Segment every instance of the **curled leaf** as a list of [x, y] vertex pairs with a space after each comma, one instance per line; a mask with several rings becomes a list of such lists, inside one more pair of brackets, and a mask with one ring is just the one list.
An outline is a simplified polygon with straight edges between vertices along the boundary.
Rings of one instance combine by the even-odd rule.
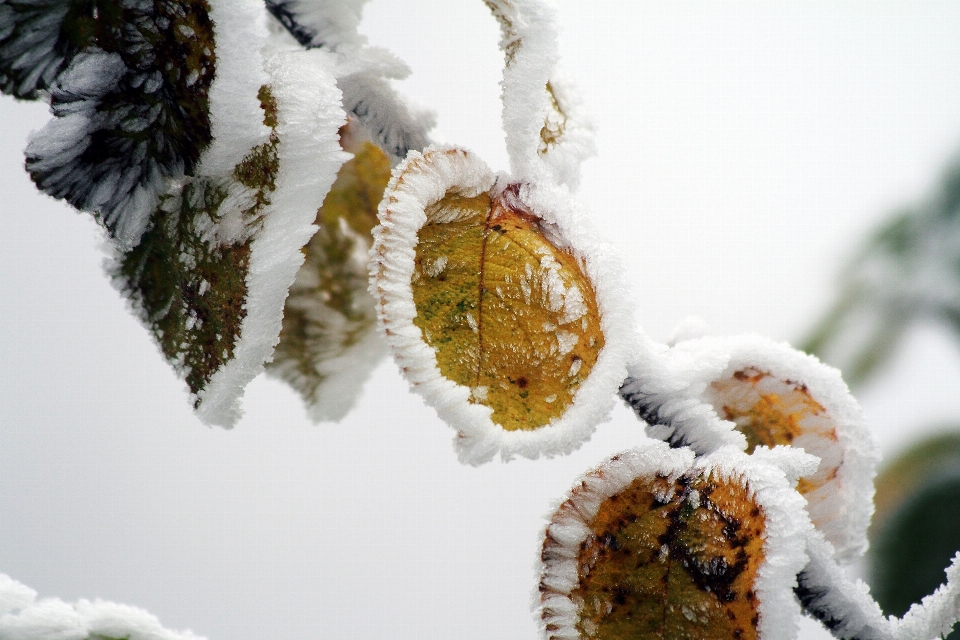
[[[154, 213], [141, 242], [130, 250], [118, 252], [112, 271], [116, 282], [156, 338], [163, 352], [187, 382], [199, 415], [206, 422], [230, 427], [240, 416], [239, 399], [246, 384], [261, 371], [278, 338], [285, 296], [304, 257], [300, 250], [316, 229], [311, 223], [344, 158], [335, 137], [343, 117], [324, 54], [305, 52], [278, 52], [265, 59], [248, 45], [253, 34], [239, 6], [233, 4], [217, 23], [219, 28], [236, 30], [219, 42], [218, 56], [224, 64], [211, 91], [216, 126], [223, 133], [205, 154], [196, 175], [174, 184]], [[258, 87], [251, 86], [252, 78], [265, 81]], [[252, 97], [256, 112], [248, 110]]]
[[789, 512], [800, 499], [790, 489], [785, 477], [766, 465], [748, 463], [745, 455], [727, 449], [715, 459], [694, 461], [690, 450], [671, 450], [660, 444], [618, 455], [584, 477], [550, 520], [542, 552], [541, 611], [546, 639], [598, 638], [613, 640], [640, 637], [726, 639], [785, 637], [799, 611], [788, 592], [804, 563], [803, 536], [810, 522]]
[[416, 388], [458, 432], [464, 458], [482, 462], [499, 450], [504, 458], [516, 453], [529, 456], [568, 451], [586, 438], [607, 410], [602, 394], [622, 373], [622, 359], [631, 339], [629, 328], [622, 325], [624, 312], [598, 274], [616, 276], [589, 236], [578, 228], [562, 195], [501, 179], [497, 181], [479, 160], [459, 149], [432, 149], [412, 156], [396, 170], [380, 212], [381, 226], [375, 234], [371, 287], [379, 301], [379, 315], [398, 362]]
[[651, 346], [631, 369], [631, 374], [621, 389], [621, 395], [648, 424], [648, 434], [678, 446], [690, 446], [700, 454], [730, 443], [750, 453], [759, 447], [792, 446], [821, 459], [816, 472], [799, 478], [796, 489], [806, 498], [810, 518], [837, 549], [839, 556], [847, 562], [861, 555], [866, 546], [866, 531], [872, 512], [872, 480], [879, 454], [861, 411], [837, 371], [792, 348], [756, 337], [726, 338], [705, 338], [683, 341], [659, 354]]
[[500, 47], [506, 57], [502, 84], [503, 123], [512, 170], [521, 180], [540, 181], [546, 179], [576, 188], [579, 182], [580, 163], [595, 153], [594, 131], [574, 84], [557, 67], [559, 59], [555, 11], [542, 0], [484, 0], [501, 26]]
[[376, 329], [376, 315], [373, 300], [367, 291], [369, 251], [372, 229], [377, 222], [376, 212], [390, 175], [390, 160], [381, 149], [367, 140], [357, 140], [351, 131], [356, 125], [352, 123], [341, 129], [341, 146], [354, 153], [354, 157], [342, 166], [317, 215], [315, 223], [320, 229], [304, 248], [305, 260], [286, 300], [280, 340], [267, 370], [291, 384], [303, 397], [313, 420], [340, 420], [352, 406], [368, 374], [385, 353], [383, 341]]

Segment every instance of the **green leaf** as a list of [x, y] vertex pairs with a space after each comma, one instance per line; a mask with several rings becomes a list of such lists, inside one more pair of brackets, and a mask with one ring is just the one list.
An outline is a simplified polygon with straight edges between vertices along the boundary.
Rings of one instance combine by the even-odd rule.
[[[871, 546], [868, 556], [870, 584], [874, 595], [886, 614], [901, 616], [915, 603], [930, 594], [942, 584], [945, 570], [960, 549], [960, 433], [954, 430], [927, 438], [908, 449], [884, 468], [877, 478], [876, 515], [870, 530]], [[960, 638], [960, 631], [955, 631], [948, 636], [949, 640]]]
[[[165, 356], [184, 377], [193, 396], [194, 407], [199, 406], [202, 392], [214, 373], [233, 357], [242, 322], [246, 314], [247, 276], [253, 235], [274, 188], [279, 166], [277, 151], [279, 140], [274, 131], [269, 141], [252, 149], [234, 169], [232, 176], [220, 178], [199, 178], [187, 181], [178, 192], [165, 196], [152, 217], [152, 223], [137, 246], [119, 255], [112, 276], [153, 334]], [[238, 214], [245, 231], [234, 242], [222, 244], [209, 237], [214, 225], [226, 216]], [[276, 103], [269, 88], [263, 85], [259, 93], [265, 126], [276, 128]], [[234, 210], [238, 201], [243, 203], [238, 212]]]

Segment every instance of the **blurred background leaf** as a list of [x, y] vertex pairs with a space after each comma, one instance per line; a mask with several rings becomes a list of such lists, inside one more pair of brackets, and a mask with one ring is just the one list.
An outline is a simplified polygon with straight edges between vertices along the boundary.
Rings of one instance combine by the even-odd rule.
[[856, 385], [864, 382], [886, 363], [912, 323], [924, 318], [931, 318], [944, 322], [960, 335], [960, 162], [954, 162], [945, 173], [936, 192], [917, 206], [899, 211], [889, 222], [880, 226], [862, 245], [840, 276], [840, 293], [835, 302], [800, 347], [840, 369], [849, 384]]
[[[944, 570], [960, 548], [960, 425], [952, 425], [939, 435], [923, 439], [887, 464], [877, 479], [876, 514], [870, 530], [869, 581], [874, 595], [886, 614], [901, 616], [914, 604], [933, 592], [944, 580]], [[960, 630], [953, 630], [947, 640], [959, 640]]]

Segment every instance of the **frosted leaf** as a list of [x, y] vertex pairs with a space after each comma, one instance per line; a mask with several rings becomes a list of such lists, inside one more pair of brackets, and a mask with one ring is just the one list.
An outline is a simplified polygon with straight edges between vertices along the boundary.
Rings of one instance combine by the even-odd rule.
[[621, 396], [648, 425], [648, 434], [677, 446], [688, 446], [703, 454], [729, 443], [752, 453], [756, 447], [784, 445], [800, 448], [820, 458], [820, 466], [814, 474], [800, 478], [797, 489], [805, 496], [811, 519], [837, 549], [840, 558], [847, 562], [861, 555], [866, 546], [866, 530], [872, 513], [873, 479], [879, 453], [859, 407], [836, 370], [784, 344], [757, 337], [706, 338], [683, 341], [669, 349], [648, 343], [621, 390]]
[[546, 639], [663, 637], [794, 639], [800, 610], [790, 591], [796, 586], [796, 576], [806, 563], [805, 537], [811, 526], [802, 509], [800, 496], [790, 488], [789, 480], [776, 466], [755, 460], [729, 447], [697, 460], [689, 449], [670, 449], [666, 444], [659, 443], [617, 455], [583, 477], [556, 511], [546, 529], [542, 551], [539, 611]]
[[422, 154], [413, 153], [395, 170], [381, 206], [372, 254], [371, 287], [378, 304], [378, 314], [395, 358], [414, 388], [458, 432], [457, 445], [463, 461], [481, 463], [498, 453], [505, 459], [517, 454], [529, 457], [570, 452], [590, 436], [596, 424], [609, 416], [611, 394], [624, 376], [624, 362], [635, 344], [620, 271], [608, 248], [600, 245], [581, 225], [579, 212], [565, 191], [512, 182], [505, 176], [495, 177], [482, 162], [468, 152], [454, 148], [430, 148]]
[[36, 99], [52, 87], [58, 75], [81, 49], [92, 44], [88, 38], [84, 38], [82, 29], [65, 28], [65, 24], [78, 24], [86, 18], [82, 14], [85, 3], [59, 0], [0, 0], [0, 91], [21, 99]]
[[512, 171], [520, 179], [536, 182], [548, 179], [575, 189], [579, 183], [580, 162], [596, 153], [593, 128], [575, 86], [558, 68], [557, 21], [554, 9], [542, 0], [484, 0], [502, 27], [500, 46], [505, 55], [505, 68], [502, 82], [503, 124]]
[[144, 0], [95, 11], [88, 3], [65, 2], [54, 5], [12, 2], [2, 5], [19, 20], [10, 35], [0, 43], [0, 60], [5, 90], [30, 98], [49, 86], [54, 121], [32, 137], [26, 151], [26, 166], [38, 188], [83, 210], [92, 212], [124, 247], [134, 247], [149, 223], [149, 216], [168, 187], [168, 181], [193, 172], [202, 153], [212, 140], [209, 93], [214, 76], [220, 74], [214, 44], [214, 30], [208, 2], [148, 2]]
[[[256, 376], [272, 353], [280, 332], [284, 300], [304, 257], [300, 250], [314, 232], [315, 214], [346, 155], [338, 148], [336, 132], [343, 120], [338, 91], [334, 88], [329, 56], [321, 52], [279, 50], [268, 54], [264, 61], [254, 49], [253, 63], [266, 70], [259, 76], [269, 81], [249, 96], [252, 68], [245, 74], [217, 76], [217, 96], [226, 111], [216, 125], [225, 129], [242, 124], [252, 97], [257, 105], [258, 118], [234, 137], [219, 138], [199, 165], [204, 174], [185, 180], [165, 196], [139, 246], [118, 255], [112, 270], [117, 285], [131, 300], [135, 309], [154, 334], [164, 353], [187, 382], [199, 415], [206, 423], [230, 426], [240, 417], [239, 399], [246, 384]], [[260, 142], [238, 155], [238, 136], [242, 143]], [[237, 47], [246, 46], [241, 38], [233, 41]], [[223, 21], [244, 19], [241, 13]]]
[[304, 248], [306, 257], [286, 300], [280, 340], [267, 370], [288, 382], [304, 397], [313, 421], [339, 420], [350, 410], [370, 372], [387, 351], [377, 328], [373, 299], [367, 291], [369, 251], [372, 240], [370, 232], [377, 222], [376, 212], [390, 175], [390, 162], [385, 153], [369, 141], [357, 138], [355, 120], [341, 128], [341, 145], [355, 156], [343, 165], [316, 218], [319, 231]]
[[[335, 77], [350, 124], [341, 130], [341, 145], [355, 156], [345, 165], [315, 221], [320, 230], [305, 249], [306, 260], [298, 274], [285, 308], [283, 327], [270, 370], [291, 384], [304, 398], [314, 421], [339, 420], [350, 409], [370, 371], [385, 351], [382, 339], [375, 330], [374, 304], [365, 287], [371, 228], [376, 224], [376, 211], [392, 167], [412, 149], [419, 150], [428, 144], [427, 130], [433, 126], [432, 116], [414, 112], [392, 88], [387, 79], [407, 77], [410, 69], [384, 49], [370, 47], [357, 30], [364, 1], [326, 2], [315, 0], [268, 0], [267, 9], [302, 47], [330, 52]], [[281, 31], [273, 39], [283, 40]]]
[[10, 640], [203, 640], [189, 631], [176, 632], [163, 628], [156, 617], [139, 608], [101, 600], [91, 601], [81, 599], [72, 604], [56, 599], [35, 600], [36, 592], [0, 573], [0, 638]]
[[912, 606], [902, 618], [886, 617], [870, 595], [868, 586], [860, 580], [851, 580], [835, 560], [833, 547], [815, 530], [808, 541], [809, 564], [798, 577], [797, 595], [806, 613], [820, 621], [838, 638], [873, 640], [929, 640], [947, 635], [960, 618], [960, 553], [946, 570], [946, 581], [932, 594]]

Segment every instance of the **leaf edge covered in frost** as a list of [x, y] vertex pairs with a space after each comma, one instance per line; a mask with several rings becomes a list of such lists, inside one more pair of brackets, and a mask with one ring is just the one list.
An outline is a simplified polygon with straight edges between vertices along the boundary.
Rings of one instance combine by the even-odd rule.
[[671, 448], [665, 443], [656, 442], [613, 456], [575, 482], [574, 487], [551, 512], [542, 536], [544, 548], [536, 566], [541, 578], [535, 596], [535, 608], [545, 640], [578, 640], [580, 635], [576, 628], [577, 606], [569, 597], [579, 582], [578, 556], [582, 545], [591, 534], [590, 524], [604, 501], [626, 489], [637, 477], [658, 475], [672, 481], [690, 472], [713, 474], [744, 486], [766, 514], [765, 560], [757, 575], [755, 590], [759, 599], [759, 639], [764, 640], [794, 640], [801, 610], [792, 593], [798, 572], [807, 564], [806, 537], [812, 527], [801, 505], [803, 499], [790, 487], [797, 471], [815, 466], [814, 457], [784, 448], [764, 451], [759, 457], [748, 456], [732, 447], [725, 447], [708, 456], [698, 457], [688, 448]]
[[340, 129], [340, 145], [355, 156], [341, 167], [317, 214], [318, 231], [303, 248], [305, 259], [286, 298], [281, 332], [272, 359], [266, 366], [267, 373], [289, 384], [302, 398], [309, 418], [315, 423], [342, 420], [356, 403], [370, 374], [387, 352], [386, 344], [378, 328], [374, 300], [368, 293], [370, 233], [361, 223], [376, 223], [376, 211], [390, 175], [389, 158], [380, 148], [350, 131], [355, 119], [348, 117], [348, 123]]
[[241, 416], [239, 401], [247, 384], [262, 371], [279, 338], [285, 299], [304, 258], [301, 249], [316, 231], [314, 223], [317, 209], [335, 179], [337, 171], [349, 156], [340, 149], [337, 132], [345, 120], [331, 70], [330, 56], [323, 51], [277, 48], [267, 50], [264, 62], [278, 106], [277, 119], [279, 170], [270, 203], [265, 209], [261, 228], [252, 240], [245, 304], [246, 312], [233, 358], [217, 371], [199, 394], [200, 402], [197, 413], [205, 423], [231, 427]]
[[174, 631], [164, 628], [155, 616], [140, 608], [97, 599], [93, 601], [81, 599], [71, 604], [55, 598], [36, 599], [37, 592], [0, 572], [0, 636], [6, 640], [45, 640], [52, 638], [67, 640], [98, 640], [112, 638], [123, 638], [127, 640], [204, 640], [191, 631]]
[[502, 120], [512, 172], [520, 179], [539, 182], [547, 178], [575, 190], [579, 184], [581, 163], [596, 153], [593, 125], [574, 82], [559, 67], [558, 30], [556, 9], [542, 0], [483, 0], [501, 26], [500, 47], [506, 58], [501, 84]]
[[583, 216], [565, 190], [524, 184], [519, 195], [539, 218], [554, 225], [585, 262], [586, 276], [594, 287], [605, 344], [591, 372], [576, 393], [569, 409], [559, 418], [533, 431], [507, 431], [491, 421], [491, 408], [469, 402], [472, 390], [442, 376], [433, 349], [425, 342], [421, 330], [414, 323], [417, 313], [411, 288], [419, 230], [426, 221], [425, 208], [444, 197], [452, 188], [468, 198], [490, 190], [498, 180], [482, 161], [472, 153], [455, 147], [438, 146], [425, 149], [423, 153], [412, 152], [395, 170], [379, 209], [381, 225], [375, 229], [370, 268], [370, 290], [377, 301], [378, 320], [397, 363], [412, 387], [458, 433], [455, 442], [460, 461], [479, 465], [499, 454], [504, 461], [516, 455], [531, 458], [566, 454], [576, 449], [591, 436], [597, 424], [609, 418], [616, 390], [625, 376], [627, 360], [634, 351], [635, 341], [632, 314], [624, 292], [629, 290], [622, 277], [623, 271], [609, 246], [600, 244], [582, 222]]
[[325, 3], [307, 0], [267, 0], [267, 10], [301, 46], [310, 49], [322, 48], [335, 54], [337, 86], [342, 92], [343, 110], [357, 118], [367, 135], [389, 155], [393, 167], [411, 150], [421, 150], [430, 143], [428, 132], [435, 124], [434, 113], [415, 108], [389, 84], [388, 79], [404, 79], [410, 74], [410, 68], [386, 49], [367, 45], [367, 37], [357, 32], [364, 6], [369, 0], [350, 0], [337, 3]]
[[637, 360], [629, 365], [629, 376], [621, 388], [620, 396], [647, 424], [646, 431], [650, 437], [668, 442], [673, 446], [689, 446], [699, 454], [706, 454], [728, 444], [746, 450], [746, 439], [731, 422], [722, 418], [703, 395], [710, 384], [745, 368], [754, 368], [805, 387], [816, 401], [825, 408], [835, 424], [842, 456], [836, 479], [843, 489], [832, 492], [820, 504], [835, 515], [824, 527], [824, 533], [836, 549], [841, 562], [850, 562], [862, 555], [867, 545], [866, 533], [873, 513], [873, 479], [879, 459], [879, 449], [872, 432], [867, 425], [862, 409], [850, 393], [839, 371], [788, 345], [755, 335], [725, 337], [710, 336], [682, 341], [669, 348], [647, 340]]

